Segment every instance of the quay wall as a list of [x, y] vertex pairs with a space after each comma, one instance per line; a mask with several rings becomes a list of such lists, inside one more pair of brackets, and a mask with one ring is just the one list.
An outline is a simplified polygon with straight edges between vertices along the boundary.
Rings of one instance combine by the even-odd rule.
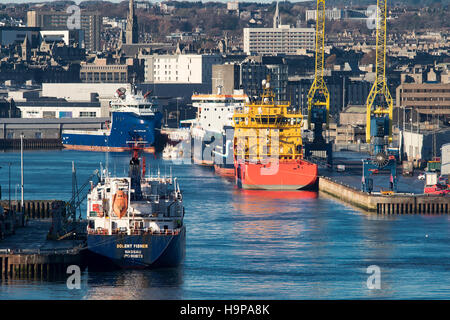
[[[60, 200], [24, 200], [24, 206], [23, 211], [25, 215], [28, 219], [45, 219], [52, 218], [52, 206], [56, 204], [56, 203], [60, 204], [64, 204], [64, 202]], [[21, 205], [20, 201], [12, 200], [11, 203], [11, 208], [15, 211], [21, 211]], [[4, 208], [9, 208], [9, 200], [0, 200], [0, 205]]]
[[60, 276], [67, 276], [66, 271], [68, 266], [72, 265], [76, 265], [83, 268], [84, 264], [82, 253], [82, 246], [69, 249], [49, 250], [46, 252], [42, 250], [33, 250], [36, 252], [14, 252], [3, 249], [0, 252], [0, 271], [1, 277], [22, 278], [38, 278], [43, 279], [56, 278]]
[[450, 196], [434, 195], [409, 195], [405, 194], [383, 195], [375, 195], [366, 193], [349, 186], [333, 180], [329, 178], [321, 176], [319, 179], [319, 191], [323, 192], [366, 211], [381, 214], [450, 214]]

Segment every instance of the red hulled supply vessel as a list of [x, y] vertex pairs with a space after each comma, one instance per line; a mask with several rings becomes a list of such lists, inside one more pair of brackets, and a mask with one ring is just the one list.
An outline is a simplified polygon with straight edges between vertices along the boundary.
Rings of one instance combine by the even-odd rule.
[[236, 109], [233, 117], [235, 130], [234, 135], [234, 155], [235, 179], [238, 187], [245, 189], [286, 190], [315, 189], [317, 185], [318, 173], [318, 166], [303, 159], [301, 129], [303, 116], [300, 111], [290, 106], [289, 102], [276, 102], [274, 94], [270, 86], [269, 80], [263, 80], [263, 93], [259, 101], [249, 101], [241, 108]]

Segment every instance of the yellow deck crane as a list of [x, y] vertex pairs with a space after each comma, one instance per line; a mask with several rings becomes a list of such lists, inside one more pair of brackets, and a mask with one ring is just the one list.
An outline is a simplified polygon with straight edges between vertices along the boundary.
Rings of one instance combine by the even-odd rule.
[[313, 143], [305, 143], [305, 157], [310, 160], [314, 151], [325, 152], [328, 165], [332, 166], [332, 144], [326, 142], [323, 136], [323, 125], [325, 124], [327, 129], [329, 122], [329, 113], [330, 97], [328, 89], [324, 80], [324, 57], [325, 35], [325, 0], [317, 0], [316, 19], [316, 25], [315, 44], [316, 48], [315, 55], [315, 77], [312, 85], [308, 93], [308, 130], [313, 128], [314, 136]]
[[378, 173], [382, 170], [390, 170], [390, 189], [397, 192], [396, 160], [395, 155], [390, 154], [388, 147], [392, 140], [393, 100], [387, 85], [386, 74], [386, 53], [387, 31], [387, 0], [377, 0], [376, 31], [376, 78], [372, 88], [368, 96], [366, 104], [367, 108], [366, 113], [366, 140], [370, 145], [371, 158], [363, 161], [362, 190], [370, 193], [373, 189], [373, 182], [372, 175]]

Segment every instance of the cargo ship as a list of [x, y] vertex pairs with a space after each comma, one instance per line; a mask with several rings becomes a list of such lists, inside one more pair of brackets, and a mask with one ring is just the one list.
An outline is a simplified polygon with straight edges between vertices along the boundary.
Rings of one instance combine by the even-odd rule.
[[229, 147], [232, 146], [233, 135], [233, 120], [232, 118], [235, 108], [243, 106], [247, 98], [242, 90], [236, 90], [231, 94], [222, 94], [220, 86], [216, 94], [194, 94], [192, 97], [193, 106], [197, 109], [196, 118], [191, 128], [191, 143], [193, 163], [204, 166], [214, 166], [217, 173], [227, 175], [234, 175], [234, 168], [232, 147], [230, 152]]
[[268, 80], [263, 80], [263, 93], [260, 99], [255, 99], [247, 103], [241, 108], [236, 109], [233, 117], [234, 121], [234, 154], [235, 180], [238, 187], [245, 189], [280, 190], [289, 190], [312, 189], [317, 188], [318, 174], [318, 166], [303, 159], [303, 153], [301, 131], [303, 117], [300, 110], [294, 108], [287, 102], [275, 103], [275, 96]]
[[185, 255], [185, 246], [186, 230], [183, 220], [185, 214], [182, 195], [176, 179], [171, 176], [145, 176], [145, 164], [141, 165], [139, 155], [142, 151], [143, 147], [136, 142], [131, 148], [133, 154], [129, 164], [129, 175], [122, 177], [111, 177], [107, 172], [100, 178], [100, 182], [92, 188], [87, 197], [87, 248], [89, 269], [138, 268], [174, 267], [180, 264]]
[[134, 88], [128, 94], [124, 88], [120, 88], [115, 92], [116, 99], [110, 102], [111, 114], [111, 120], [106, 124], [106, 128], [97, 131], [77, 130], [63, 130], [62, 135], [62, 143], [65, 148], [86, 151], [119, 152], [130, 151], [127, 141], [133, 141], [137, 140], [145, 142], [145, 146], [144, 152], [154, 153], [160, 132], [161, 127], [162, 115], [160, 108], [156, 100], [148, 94], [143, 95]]

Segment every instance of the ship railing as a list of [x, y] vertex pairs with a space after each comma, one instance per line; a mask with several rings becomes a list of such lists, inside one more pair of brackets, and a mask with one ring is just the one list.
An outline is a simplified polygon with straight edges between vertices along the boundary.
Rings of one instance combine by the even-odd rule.
[[44, 249], [42, 248], [30, 249], [12, 248], [14, 249], [8, 248], [4, 248], [0, 249], [0, 254], [23, 254], [27, 255], [34, 254], [41, 254], [48, 255], [55, 254], [53, 255], [62, 254], [75, 254], [79, 252], [80, 247], [73, 247], [69, 248], [64, 248]]
[[178, 235], [180, 230], [178, 229], [164, 229], [160, 230], [142, 229], [132, 229], [131, 232], [132, 235]]
[[159, 202], [160, 200], [160, 196], [158, 195], [146, 194], [145, 196], [145, 200], [155, 202]]
[[[130, 232], [131, 235], [178, 235], [180, 231], [180, 229], [164, 229], [160, 230], [142, 229], [134, 229], [132, 228]], [[107, 229], [97, 230], [92, 229], [88, 229], [88, 234], [93, 235], [108, 235], [108, 231]], [[127, 234], [127, 232], [122, 230], [117, 229], [113, 229], [111, 233], [111, 234], [115, 235], [122, 234]]]

